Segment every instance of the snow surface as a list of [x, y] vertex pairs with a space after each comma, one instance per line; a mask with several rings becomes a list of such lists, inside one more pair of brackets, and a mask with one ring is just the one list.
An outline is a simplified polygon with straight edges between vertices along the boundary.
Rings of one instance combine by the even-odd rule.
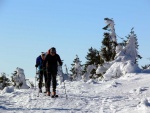
[[[2, 92], [0, 89], [0, 113], [150, 113], [150, 74], [146, 74], [142, 73], [138, 74], [134, 73], [130, 73], [123, 76], [117, 79], [113, 79], [109, 81], [105, 81], [95, 82], [92, 80], [86, 81], [88, 82], [78, 81], [74, 81], [72, 82], [68, 81], [62, 82], [62, 84], [57, 86], [57, 93], [59, 96], [58, 98], [54, 99], [51, 98], [42, 94], [41, 93], [39, 97], [37, 97], [37, 93], [38, 89], [14, 89], [13, 87], [5, 88]], [[66, 88], [67, 98], [66, 97], [64, 88]]]

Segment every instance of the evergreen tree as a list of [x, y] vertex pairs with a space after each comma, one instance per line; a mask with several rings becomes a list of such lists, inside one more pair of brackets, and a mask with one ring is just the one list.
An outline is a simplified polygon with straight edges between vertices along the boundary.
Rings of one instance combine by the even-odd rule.
[[[137, 37], [133, 30], [134, 28], [132, 28], [130, 34], [126, 37], [127, 38], [127, 41], [125, 41], [126, 42], [125, 45], [128, 46], [126, 48], [129, 49], [129, 50], [125, 50], [128, 51], [128, 54], [131, 55], [134, 58], [134, 62], [136, 64], [138, 63], [138, 59], [141, 59], [142, 57], [138, 54], [138, 47], [140, 46], [138, 45], [138, 40], [137, 40]], [[132, 46], [132, 51], [130, 46]], [[130, 51], [129, 50], [130, 50]], [[129, 52], [130, 52], [130, 53]]]
[[115, 43], [117, 42], [115, 30], [114, 25], [115, 25], [113, 19], [105, 18], [104, 19], [107, 25], [102, 29], [109, 31], [110, 35], [110, 40]]
[[74, 63], [70, 65], [72, 65], [72, 67], [70, 71], [72, 72], [71, 76], [71, 80], [81, 80], [81, 76], [83, 72], [81, 62], [77, 54], [76, 57], [73, 62]]
[[[141, 66], [143, 70], [144, 69], [150, 69], [150, 64], [145, 64], [147, 65]], [[150, 58], [148, 58], [146, 59], [150, 60]]]
[[0, 80], [0, 89], [2, 89], [7, 86], [10, 86], [11, 85], [10, 82], [9, 78], [7, 78], [5, 73], [1, 73]]
[[114, 27], [114, 21], [111, 19], [107, 18], [103, 19], [105, 20], [107, 24], [103, 29], [108, 31], [104, 33], [104, 39], [102, 41], [102, 47], [100, 52], [101, 54], [102, 59], [107, 62], [110, 61], [114, 60], [114, 58], [116, 54], [115, 50], [116, 50], [117, 43], [115, 30]]
[[[125, 40], [126, 44], [125, 42], [125, 47], [123, 48], [119, 54], [117, 54], [116, 59], [122, 59], [122, 61], [126, 60], [130, 60], [136, 64], [138, 64], [137, 61], [140, 57], [140, 60], [142, 58], [138, 53], [138, 44], [136, 34], [135, 36], [134, 32], [132, 28], [131, 31], [127, 38], [126, 42]], [[119, 56], [125, 56], [124, 59], [123, 59]]]
[[68, 74], [68, 69], [66, 64], [64, 65], [65, 67], [65, 74], [69, 75]]
[[150, 64], [146, 64], [148, 65], [142, 66], [142, 69], [145, 69], [143, 70], [148, 69], [150, 68]]
[[85, 68], [86, 67], [89, 65], [95, 64], [96, 65], [100, 64], [100, 60], [99, 51], [98, 50], [91, 47], [89, 50], [89, 52], [88, 52], [86, 57], [85, 57], [87, 60], [85, 64]]
[[[89, 52], [88, 52], [86, 57], [85, 57], [87, 61], [86, 62], [84, 68], [84, 73], [87, 73], [87, 67], [91, 65], [95, 65], [97, 68], [98, 64], [103, 64], [103, 60], [101, 58], [99, 54], [99, 51], [98, 50], [91, 47], [89, 50]], [[97, 73], [96, 72], [94, 68], [93, 70], [91, 70], [90, 74], [91, 74], [90, 78], [93, 78], [93, 75]]]

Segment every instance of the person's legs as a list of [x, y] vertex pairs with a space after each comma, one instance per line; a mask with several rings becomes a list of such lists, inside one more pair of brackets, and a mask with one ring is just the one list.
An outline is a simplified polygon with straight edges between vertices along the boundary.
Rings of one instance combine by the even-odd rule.
[[[50, 68], [51, 70], [50, 69], [51, 74], [50, 72], [51, 78], [50, 83], [52, 79], [52, 89], [53, 87], [52, 92], [52, 97], [56, 97], [56, 79], [57, 71], [57, 67], [56, 68], [55, 66]], [[48, 78], [47, 77], [47, 79], [48, 79]], [[58, 96], [58, 95], [57, 94], [57, 96]]]
[[53, 92], [56, 92], [56, 75], [54, 73], [52, 76], [52, 82]]
[[42, 92], [42, 88], [43, 76], [43, 71], [40, 71], [39, 76], [39, 92]]
[[51, 73], [48, 72], [47, 74], [47, 78], [46, 85], [48, 96], [50, 96], [50, 91], [51, 79]]
[[45, 90], [47, 93], [47, 75], [46, 71], [44, 71], [44, 75], [45, 85]]

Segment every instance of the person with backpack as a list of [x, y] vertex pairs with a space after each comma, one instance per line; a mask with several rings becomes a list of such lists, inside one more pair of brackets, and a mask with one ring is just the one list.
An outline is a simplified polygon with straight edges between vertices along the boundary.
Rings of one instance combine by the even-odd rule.
[[45, 57], [45, 53], [43, 52], [42, 51], [41, 55], [36, 58], [36, 63], [35, 67], [38, 68], [39, 80], [39, 84], [38, 85], [39, 89], [39, 93], [42, 93], [42, 89], [43, 77], [44, 75], [45, 82], [45, 92], [44, 93], [48, 92], [46, 90], [47, 89], [46, 86], [47, 76], [46, 69], [46, 65], [44, 63]]
[[[59, 55], [56, 53], [56, 49], [53, 47], [52, 47], [49, 52], [49, 55], [48, 53], [45, 59], [44, 64], [45, 65], [46, 63], [47, 67], [47, 84], [46, 82], [47, 88], [47, 95], [50, 96], [50, 94], [52, 98], [57, 97], [59, 96], [57, 95], [56, 94], [56, 83], [57, 85], [56, 80], [57, 71], [58, 63], [62, 66], [62, 62]], [[52, 96], [50, 90], [51, 82], [52, 80]]]

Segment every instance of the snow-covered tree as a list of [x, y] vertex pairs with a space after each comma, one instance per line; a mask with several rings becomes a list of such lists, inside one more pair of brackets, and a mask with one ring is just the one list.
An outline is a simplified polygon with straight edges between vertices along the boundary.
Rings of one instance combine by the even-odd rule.
[[[89, 52], [88, 52], [86, 57], [85, 57], [87, 61], [86, 62], [84, 68], [84, 75], [86, 75], [89, 71], [88, 70], [88, 66], [89, 66], [93, 65], [97, 67], [99, 65], [97, 64], [102, 64], [103, 62], [104, 61], [99, 59], [101, 59], [99, 53], [99, 51], [98, 50], [91, 47], [89, 50]], [[96, 74], [95, 69], [94, 67], [91, 71], [90, 69], [90, 76], [92, 79], [92, 76]]]
[[110, 40], [114, 42], [117, 42], [115, 30], [114, 25], [115, 25], [113, 19], [105, 18], [104, 19], [107, 25], [102, 29], [110, 31]]
[[95, 77], [96, 75], [94, 73], [94, 75], [90, 73], [94, 70], [96, 70], [96, 65], [92, 64], [93, 65], [88, 65], [86, 69], [86, 72], [84, 73], [82, 78], [84, 81], [88, 81], [90, 79]]
[[58, 73], [57, 80], [59, 84], [60, 84], [66, 80], [69, 80], [68, 74], [64, 73], [62, 69], [62, 66], [58, 66], [58, 70], [57, 75]]
[[64, 76], [64, 80], [69, 80], [70, 82], [70, 74], [69, 74], [67, 65], [66, 64], [64, 65], [65, 69]]
[[25, 77], [24, 70], [20, 68], [18, 68], [17, 66], [16, 71], [15, 70], [11, 77], [12, 79], [13, 85], [17, 88], [23, 89], [27, 89], [30, 87], [28, 86], [27, 86]]
[[104, 39], [102, 41], [102, 45], [100, 53], [101, 53], [101, 58], [102, 56], [103, 60], [107, 62], [110, 61], [114, 60], [114, 58], [116, 54], [115, 49], [116, 51], [117, 42], [115, 30], [114, 25], [114, 21], [112, 19], [106, 18], [104, 19], [107, 25], [102, 29], [106, 30], [108, 31], [104, 33]]
[[131, 60], [135, 63], [136, 63], [136, 60], [138, 56], [138, 54], [136, 46], [136, 41], [134, 35], [135, 34], [131, 34], [128, 41], [127, 40], [127, 44], [123, 52], [129, 57], [130, 57]]
[[27, 85], [31, 88], [34, 88], [35, 86], [35, 85], [32, 80], [31, 82], [29, 79], [26, 79], [26, 81]]
[[136, 36], [133, 31], [133, 29], [132, 29], [129, 36], [127, 41], [126, 42], [126, 46], [122, 49], [120, 51], [116, 56], [114, 61], [111, 62], [111, 66], [110, 67], [106, 72], [104, 75], [104, 78], [108, 80], [108, 79], [117, 78], [121, 76], [126, 74], [127, 73], [134, 73], [141, 72], [141, 70], [138, 65], [137, 63], [137, 59], [140, 57], [141, 58], [139, 54], [138, 56], [138, 52], [137, 49], [138, 49]]
[[138, 63], [138, 59], [139, 59], [143, 58], [139, 55], [138, 50], [139, 45], [138, 44], [138, 40], [136, 35], [133, 30], [135, 29], [133, 28], [132, 27], [130, 34], [127, 38], [133, 37], [135, 42], [135, 48], [137, 53], [135, 54], [137, 54], [135, 59], [135, 63]]
[[76, 81], [81, 80], [81, 78], [83, 71], [80, 59], [79, 58], [77, 54], [76, 57], [73, 62], [74, 63], [70, 65], [72, 65], [72, 67], [70, 71], [72, 72], [71, 76], [72, 80], [78, 80]]
[[98, 65], [98, 67], [96, 71], [96, 74], [101, 74], [102, 75], [106, 72], [107, 68], [105, 67], [103, 66], [105, 65]]
[[[142, 72], [146, 73], [150, 73], [150, 64], [145, 64], [147, 65], [142, 66], [142, 70], [143, 68]], [[150, 58], [146, 58], [149, 60], [150, 60]]]
[[120, 53], [121, 50], [122, 52], [123, 46], [124, 45], [119, 44], [116, 46], [116, 55]]
[[130, 33], [127, 38], [126, 45], [124, 48], [125, 49], [121, 49], [123, 50], [116, 55], [116, 59], [120, 59], [121, 56], [124, 56], [124, 60], [123, 58], [122, 61], [126, 60], [130, 60], [136, 64], [137, 64], [137, 60], [140, 58], [141, 59], [142, 58], [138, 53], [138, 45], [139, 47], [136, 34], [134, 34], [133, 28], [132, 28]]
[[9, 78], [6, 77], [6, 73], [1, 73], [0, 78], [0, 89], [2, 89], [6, 87], [6, 86], [10, 86], [11, 84]]
[[96, 70], [96, 74], [99, 75], [100, 79], [104, 73], [105, 74], [106, 71], [108, 70], [112, 63], [109, 63], [115, 59], [116, 53], [117, 53], [122, 50], [121, 45], [119, 46], [117, 43], [116, 35], [114, 25], [115, 25], [113, 19], [105, 18], [104, 19], [107, 25], [104, 28], [102, 28], [108, 32], [104, 32], [104, 36], [103, 34], [104, 37], [102, 41], [102, 45], [101, 49], [99, 53], [100, 57], [100, 61], [101, 63], [99, 64], [97, 69]]
[[63, 81], [63, 71], [61, 66], [58, 66], [57, 76], [58, 74], [57, 79], [59, 86]]
[[87, 61], [86, 60], [85, 67], [85, 68], [89, 65], [95, 64], [96, 65], [100, 64], [100, 60], [99, 51], [96, 49], [91, 47], [89, 50], [89, 52], [88, 52], [86, 57], [85, 57]]
[[142, 69], [146, 70], [144, 69], [150, 69], [150, 64], [146, 64], [148, 65], [142, 66]]

